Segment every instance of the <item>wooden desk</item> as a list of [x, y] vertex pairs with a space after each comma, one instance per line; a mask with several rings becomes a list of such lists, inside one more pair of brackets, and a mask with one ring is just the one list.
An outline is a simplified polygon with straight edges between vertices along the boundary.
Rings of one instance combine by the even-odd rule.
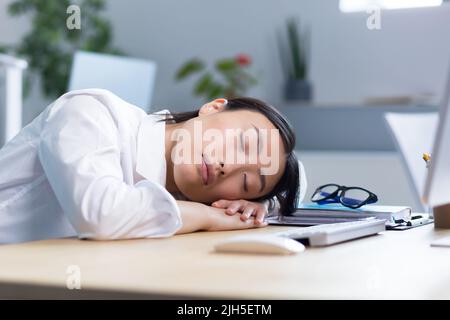
[[[155, 298], [180, 297], [274, 299], [289, 299], [406, 298], [450, 298], [450, 248], [438, 248], [430, 247], [431, 240], [450, 235], [450, 230], [435, 231], [431, 225], [407, 231], [391, 231], [375, 236], [323, 248], [309, 248], [303, 253], [292, 256], [269, 256], [234, 254], [221, 254], [213, 252], [213, 244], [226, 237], [238, 234], [243, 231], [188, 234], [165, 239], [155, 239], [99, 242], [70, 239], [41, 241], [14, 245], [0, 245], [0, 298]], [[70, 290], [66, 289], [67, 269], [71, 265], [79, 265], [81, 272], [81, 290]], [[270, 227], [245, 232], [267, 232], [281, 229], [284, 227]]]

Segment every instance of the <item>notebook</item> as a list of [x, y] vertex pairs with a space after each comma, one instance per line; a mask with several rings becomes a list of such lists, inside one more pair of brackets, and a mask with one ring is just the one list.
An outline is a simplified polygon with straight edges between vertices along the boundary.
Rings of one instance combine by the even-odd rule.
[[351, 209], [339, 204], [332, 204], [320, 205], [313, 203], [306, 203], [304, 204], [300, 204], [296, 211], [291, 215], [287, 216], [271, 217], [266, 220], [270, 223], [268, 224], [285, 225], [297, 225], [301, 226], [322, 224], [353, 221], [373, 219], [381, 219], [386, 220], [387, 223], [394, 223], [394, 220], [407, 219], [411, 216], [411, 208], [404, 206], [392, 206], [366, 205], [357, 209]]

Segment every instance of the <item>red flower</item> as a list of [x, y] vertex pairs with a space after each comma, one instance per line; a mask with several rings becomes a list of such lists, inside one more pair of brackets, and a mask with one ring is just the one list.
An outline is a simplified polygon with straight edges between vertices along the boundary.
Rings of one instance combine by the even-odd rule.
[[235, 58], [238, 64], [242, 66], [246, 66], [251, 64], [251, 57], [249, 55], [245, 54], [237, 54]]

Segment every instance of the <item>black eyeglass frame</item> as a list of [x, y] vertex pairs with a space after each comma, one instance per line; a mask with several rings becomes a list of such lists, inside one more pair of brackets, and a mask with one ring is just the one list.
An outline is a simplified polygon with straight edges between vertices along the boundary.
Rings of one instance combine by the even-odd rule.
[[[325, 204], [328, 203], [332, 203], [329, 200], [333, 199], [335, 201], [331, 201], [334, 203], [338, 202], [344, 206], [354, 209], [360, 208], [364, 205], [377, 202], [378, 200], [377, 195], [366, 189], [361, 187], [353, 187], [355, 186], [350, 187], [338, 185], [339, 184], [329, 183], [331, 184], [326, 184], [319, 187], [315, 190], [311, 197], [311, 201], [313, 202]], [[366, 200], [362, 201], [356, 205], [350, 205], [345, 203], [342, 199], [345, 198], [345, 192], [349, 190], [361, 190], [367, 192], [368, 196]], [[331, 186], [337, 187], [336, 191], [335, 191], [328, 195], [318, 200], [312, 200], [316, 194], [326, 187], [330, 187]], [[336, 200], [337, 196], [339, 201]]]

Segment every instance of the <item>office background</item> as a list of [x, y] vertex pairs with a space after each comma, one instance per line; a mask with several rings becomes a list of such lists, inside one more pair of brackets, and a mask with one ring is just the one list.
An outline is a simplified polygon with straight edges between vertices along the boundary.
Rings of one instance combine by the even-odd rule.
[[[151, 109], [187, 110], [202, 103], [202, 99], [194, 97], [191, 92], [193, 81], [174, 82], [174, 73], [187, 58], [198, 56], [210, 61], [242, 52], [250, 55], [260, 83], [247, 94], [271, 102], [287, 114], [297, 129], [299, 155], [304, 160], [308, 174], [310, 189], [325, 181], [366, 186], [381, 194], [381, 203], [416, 205], [399, 159], [382, 121], [382, 112], [391, 110], [419, 112], [432, 110], [442, 94], [450, 55], [448, 32], [450, 28], [450, 5], [426, 8], [382, 11], [380, 30], [370, 30], [365, 26], [368, 14], [364, 12], [341, 13], [337, 0], [245, 0], [214, 1], [206, 0], [185, 1], [169, 0], [108, 0], [105, 14], [112, 24], [114, 33], [113, 44], [130, 56], [155, 61], [158, 68]], [[293, 16], [299, 17], [302, 23], [311, 29], [310, 79], [314, 89], [313, 100], [307, 104], [286, 102], [283, 96], [283, 76], [277, 44], [276, 34], [284, 30], [286, 19]], [[28, 17], [12, 18], [6, 13], [10, 0], [0, 0], [0, 43], [15, 44], [31, 26]], [[433, 94], [430, 105], [389, 105], [367, 106], [363, 102], [370, 97], [424, 94]], [[36, 84], [24, 103], [23, 119], [25, 124], [32, 120], [51, 100], [42, 96]], [[320, 130], [307, 124], [319, 122], [323, 124]]]

